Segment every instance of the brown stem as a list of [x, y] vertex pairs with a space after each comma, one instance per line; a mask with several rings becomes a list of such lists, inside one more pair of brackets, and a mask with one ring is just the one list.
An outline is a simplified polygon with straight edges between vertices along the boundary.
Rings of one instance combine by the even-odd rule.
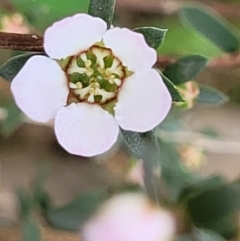
[[34, 34], [28, 35], [30, 34], [22, 34], [8, 33], [0, 32], [0, 49], [8, 49], [24, 51], [40, 52], [44, 52], [43, 45], [43, 37], [39, 35]]
[[[43, 36], [38, 35], [34, 34], [30, 35], [31, 34], [20, 34], [6, 33], [0, 32], [0, 49], [8, 49], [24, 51], [39, 52], [44, 52], [43, 43]], [[237, 54], [227, 55], [226, 55], [222, 57], [216, 58], [209, 61], [208, 66], [210, 68], [214, 68], [219, 67], [217, 68], [228, 67], [240, 67], [240, 53]], [[176, 61], [178, 57], [174, 56], [158, 56], [158, 61], [157, 59], [156, 67], [164, 69], [165, 68], [172, 63]]]
[[[117, 9], [120, 11], [129, 11], [133, 14], [134, 13], [146, 13], [157, 14], [161, 13], [166, 15], [175, 14], [176, 14], [180, 7], [186, 4], [190, 4], [194, 5], [199, 3], [199, 1], [189, 0], [188, 1], [184, 0], [153, 0], [149, 1], [141, 0], [120, 0], [122, 1], [117, 1]], [[239, 13], [240, 9], [240, 4], [235, 3], [223, 2], [213, 2], [208, 0], [204, 0], [200, 2], [203, 3], [207, 6], [213, 8], [214, 10], [227, 17], [234, 17], [239, 19], [240, 15]]]
[[12, 0], [0, 0], [0, 4], [1, 8], [9, 12], [16, 12], [16, 9], [14, 5], [11, 1]]
[[[223, 68], [236, 67], [240, 67], [240, 53], [236, 53], [238, 54], [226, 55], [221, 57], [215, 58], [209, 61], [207, 67], [210, 68]], [[156, 67], [164, 69], [165, 68], [169, 65], [175, 62], [178, 58], [174, 56], [158, 56]]]

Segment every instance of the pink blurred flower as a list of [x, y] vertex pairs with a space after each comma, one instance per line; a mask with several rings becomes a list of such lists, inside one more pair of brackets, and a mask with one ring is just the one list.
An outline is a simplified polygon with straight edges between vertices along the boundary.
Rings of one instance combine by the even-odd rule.
[[43, 56], [34, 56], [28, 61], [12, 82], [11, 88], [17, 104], [26, 115], [35, 121], [46, 122], [55, 117], [55, 133], [60, 144], [70, 153], [85, 156], [93, 156], [107, 151], [116, 141], [119, 131], [119, 126], [125, 130], [140, 132], [145, 132], [154, 128], [165, 118], [171, 106], [171, 97], [160, 76], [152, 67], [156, 60], [156, 52], [146, 44], [144, 37], [140, 34], [124, 28], [112, 28], [108, 30], [105, 22], [99, 18], [93, 17], [86, 14], [78, 14], [55, 23], [46, 30], [44, 37], [44, 50], [50, 58]]
[[17, 13], [16, 13], [12, 15], [6, 15], [1, 18], [0, 22], [1, 26], [1, 30], [2, 32], [17, 33], [22, 34], [26, 34], [30, 32], [30, 29], [25, 22], [23, 17], [21, 14]]
[[144, 187], [144, 173], [143, 160], [134, 160], [134, 162], [129, 171], [127, 174], [127, 181], [132, 182], [130, 183], [138, 184], [140, 186]]
[[175, 221], [172, 215], [167, 211], [154, 205], [144, 195], [137, 193], [126, 193], [114, 197], [108, 201], [90, 221], [86, 223], [81, 232], [82, 240], [87, 241], [159, 241], [167, 241], [173, 238], [175, 230]]

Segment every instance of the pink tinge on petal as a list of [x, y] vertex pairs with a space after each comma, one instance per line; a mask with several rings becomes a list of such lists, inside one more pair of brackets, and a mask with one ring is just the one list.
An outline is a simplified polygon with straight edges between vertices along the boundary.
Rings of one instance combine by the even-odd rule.
[[129, 77], [125, 80], [118, 96], [118, 101], [115, 108], [115, 118], [118, 123], [122, 129], [132, 131], [141, 132], [145, 132], [151, 130], [163, 121], [166, 116], [171, 108], [172, 98], [161, 77], [156, 70], [151, 69], [148, 73], [141, 75], [135, 74]]
[[88, 157], [97, 155], [103, 153], [109, 149], [116, 141], [118, 136], [119, 128], [113, 116], [99, 106], [91, 104], [83, 103], [77, 104], [73, 103], [68, 106], [61, 108], [57, 114], [55, 121], [55, 131], [58, 141], [63, 148], [67, 151], [72, 154], [84, 156]]
[[44, 56], [35, 56], [30, 58], [21, 70], [13, 80], [11, 84], [11, 89], [16, 102], [19, 108], [30, 118], [36, 121], [42, 122], [46, 122], [55, 117], [57, 112], [60, 108], [66, 104], [67, 98], [69, 92], [67, 84], [67, 80], [65, 74], [54, 60], [48, 58]]
[[71, 17], [68, 17], [56, 22], [45, 31], [44, 38], [44, 48], [46, 52], [51, 58], [58, 59], [64, 58], [75, 55], [89, 48], [96, 42], [101, 40], [103, 36], [107, 29], [107, 25], [102, 19], [85, 14], [77, 14]]
[[142, 34], [134, 32], [128, 29], [124, 28], [114, 28], [107, 31], [103, 38], [105, 46], [112, 49], [114, 55], [119, 58], [126, 67], [131, 71], [138, 73], [145, 73], [150, 70], [153, 65], [156, 61], [157, 57], [156, 51], [148, 46]]
[[124, 193], [116, 196], [107, 201], [98, 212], [83, 228], [81, 233], [84, 241], [124, 241], [169, 241], [173, 238], [175, 230], [175, 221], [173, 216], [168, 211], [158, 208], [148, 201], [146, 197], [141, 194], [135, 193]]

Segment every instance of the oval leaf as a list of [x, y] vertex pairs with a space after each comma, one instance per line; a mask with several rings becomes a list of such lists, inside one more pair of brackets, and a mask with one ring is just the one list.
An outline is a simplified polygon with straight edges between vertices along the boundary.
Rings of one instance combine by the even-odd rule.
[[66, 230], [73, 231], [79, 231], [80, 228], [89, 217], [96, 211], [99, 206], [106, 198], [105, 194], [99, 191], [97, 192], [93, 192], [82, 195], [77, 197], [72, 201], [68, 204], [64, 205], [63, 207], [57, 208], [49, 208], [44, 214], [45, 217], [48, 222], [54, 227], [55, 227]]
[[156, 165], [160, 156], [160, 152], [159, 147], [153, 132], [151, 131], [144, 133], [140, 133], [122, 130], [122, 132], [124, 139], [126, 143], [130, 148], [133, 153], [138, 159], [142, 159], [143, 161], [144, 177], [144, 184], [149, 197], [153, 200], [158, 202], [158, 194], [156, 189], [156, 185], [153, 173], [155, 165]]
[[102, 18], [107, 24], [108, 28], [110, 28], [112, 24], [113, 17], [115, 8], [115, 4], [116, 0], [91, 0], [89, 5], [89, 9], [88, 13], [93, 16]]
[[32, 54], [28, 54], [20, 55], [16, 56], [10, 59], [0, 67], [0, 77], [1, 77], [6, 80], [11, 82], [13, 79], [18, 73], [25, 64], [29, 58], [30, 58], [36, 55], [43, 55], [40, 53], [30, 53]]
[[37, 221], [33, 218], [28, 217], [23, 224], [22, 231], [22, 241], [41, 241], [41, 229]]
[[175, 102], [185, 102], [183, 98], [180, 93], [179, 93], [177, 88], [165, 75], [161, 74], [162, 77], [164, 82], [170, 93], [172, 97], [172, 101]]
[[207, 86], [203, 85], [199, 85], [200, 92], [197, 98], [197, 103], [203, 104], [220, 105], [226, 103], [229, 99], [227, 95], [226, 95], [222, 92], [214, 88]]
[[17, 106], [14, 101], [12, 101], [6, 106], [7, 116], [1, 123], [1, 134], [5, 137], [9, 137], [12, 133], [13, 135], [14, 131], [18, 129], [23, 123], [22, 113]]
[[240, 208], [240, 187], [239, 183], [235, 182], [236, 183], [224, 184], [214, 188], [210, 188], [190, 197], [187, 203], [186, 209], [194, 225], [202, 228], [211, 229], [219, 233], [225, 237], [229, 239], [233, 239], [237, 234], [237, 230], [236, 226], [237, 222], [236, 218]]
[[168, 30], [169, 29], [162, 29], [154, 27], [140, 27], [138, 28], [133, 29], [133, 30], [139, 33], [143, 34], [144, 37], [148, 45], [153, 48], [156, 49], [163, 43], [165, 36]]
[[166, 76], [176, 85], [190, 81], [196, 78], [203, 70], [206, 66], [208, 60], [204, 57], [199, 55], [191, 55], [181, 58], [174, 63], [168, 66], [163, 73]]
[[224, 51], [229, 52], [233, 52], [239, 50], [239, 41], [236, 35], [231, 29], [230, 25], [224, 19], [214, 12], [202, 7], [194, 7], [188, 6], [190, 7], [185, 7], [181, 8], [180, 12], [180, 16], [184, 23], [186, 23], [188, 27], [189, 25], [198, 31], [220, 48]]
[[218, 233], [211, 230], [198, 229], [194, 229], [193, 234], [196, 240], [201, 241], [225, 241], [225, 239]]

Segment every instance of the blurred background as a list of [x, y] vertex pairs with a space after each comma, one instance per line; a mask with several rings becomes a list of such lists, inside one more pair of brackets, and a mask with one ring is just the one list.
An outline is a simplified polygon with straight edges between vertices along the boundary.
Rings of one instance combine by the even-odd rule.
[[[109, 152], [91, 160], [85, 158], [69, 155], [57, 143], [51, 123], [45, 126], [34, 123], [22, 115], [14, 103], [10, 92], [9, 83], [0, 78], [0, 119], [1, 123], [0, 144], [0, 189], [7, 193], [15, 191], [19, 187], [29, 188], [39, 166], [47, 163], [51, 165], [51, 171], [46, 183], [46, 188], [49, 192], [54, 202], [58, 205], [65, 203], [73, 198], [77, 193], [87, 191], [93, 188], [105, 187], [110, 184], [118, 185], [126, 179], [126, 172], [129, 168], [131, 155], [120, 136], [118, 142]], [[230, 180], [239, 178], [240, 168], [240, 61], [236, 64], [231, 64], [231, 56], [225, 66], [218, 65], [209, 66], [195, 79], [199, 83], [215, 87], [229, 96], [229, 101], [223, 105], [216, 104], [204, 105], [197, 103], [190, 109], [184, 109], [174, 106], [168, 119], [163, 123], [165, 132], [160, 134], [166, 135], [168, 141], [176, 143], [183, 163], [188, 168], [204, 175], [221, 174]], [[164, 42], [158, 49], [159, 56], [177, 57], [192, 54], [200, 54], [211, 60], [228, 55], [205, 37], [185, 24], [179, 14], [179, 9], [184, 5], [197, 5], [201, 4], [215, 11], [231, 23], [231, 30], [240, 38], [240, 0], [203, 0], [199, 1], [163, 0], [117, 0], [116, 11], [114, 25], [132, 28], [143, 26], [154, 26], [168, 30]], [[31, 33], [43, 34], [45, 29], [55, 21], [67, 16], [80, 12], [87, 12], [89, 1], [85, 0], [0, 0], [0, 27], [2, 32]], [[77, 240], [75, 235], [49, 232], [49, 240]], [[9, 58], [21, 53], [17, 51], [5, 50], [0, 50], [0, 64], [6, 62]], [[7, 229], [0, 232], [0, 241], [14, 241], [17, 236], [11, 237], [12, 232]], [[0, 200], [0, 214], [5, 212], [3, 207]], [[6, 213], [10, 215], [14, 220], [14, 214]]]

